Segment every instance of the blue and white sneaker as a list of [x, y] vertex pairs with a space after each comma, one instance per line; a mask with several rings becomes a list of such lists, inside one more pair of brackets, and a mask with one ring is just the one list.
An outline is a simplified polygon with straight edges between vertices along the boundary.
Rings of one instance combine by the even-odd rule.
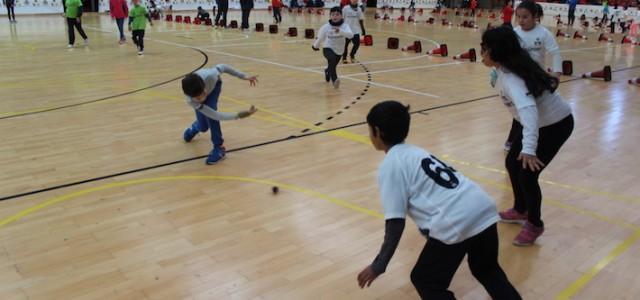
[[198, 132], [193, 130], [190, 128], [186, 128], [183, 134], [183, 137], [184, 141], [188, 143], [188, 142], [192, 141], [192, 139], [196, 136]]
[[222, 147], [216, 147], [211, 151], [206, 160], [206, 164], [209, 165], [213, 165], [224, 159], [226, 156], [226, 150], [224, 146], [220, 146]]

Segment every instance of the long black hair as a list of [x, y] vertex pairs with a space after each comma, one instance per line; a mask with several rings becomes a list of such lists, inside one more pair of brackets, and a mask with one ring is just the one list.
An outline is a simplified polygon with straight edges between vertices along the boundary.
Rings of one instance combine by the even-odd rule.
[[515, 74], [523, 80], [530, 94], [535, 97], [541, 96], [545, 90], [552, 92], [557, 88], [559, 83], [558, 79], [549, 74], [536, 62], [531, 58], [528, 52], [521, 47], [519, 40], [515, 32], [510, 28], [502, 26], [485, 31], [482, 36], [482, 42], [481, 44], [483, 51], [488, 51], [491, 60], [498, 63], [503, 67]]

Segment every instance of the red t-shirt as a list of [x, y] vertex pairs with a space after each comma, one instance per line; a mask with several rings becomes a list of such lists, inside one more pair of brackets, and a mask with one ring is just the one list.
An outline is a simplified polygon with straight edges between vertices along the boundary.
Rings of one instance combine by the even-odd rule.
[[477, 5], [477, 1], [476, 0], [472, 0], [470, 4], [470, 8], [472, 9], [476, 9]]
[[512, 17], [514, 10], [508, 5], [504, 7], [502, 11], [503, 17], [503, 22], [506, 23], [511, 23]]
[[272, 0], [272, 7], [275, 8], [281, 8], [283, 6], [281, 0]]

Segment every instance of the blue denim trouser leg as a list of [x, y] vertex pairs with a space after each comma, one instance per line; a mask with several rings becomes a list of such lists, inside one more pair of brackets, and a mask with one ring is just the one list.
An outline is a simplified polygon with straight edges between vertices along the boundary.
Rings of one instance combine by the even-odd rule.
[[[205, 132], [209, 129], [211, 129], [211, 141], [215, 149], [223, 145], [224, 141], [222, 135], [220, 124], [219, 120], [214, 120], [209, 118], [200, 112], [196, 110], [196, 121], [192, 124], [191, 129], [192, 130], [201, 132]], [[215, 110], [217, 110], [218, 99], [220, 95], [222, 82], [219, 80], [216, 84], [214, 89], [207, 97], [204, 104], [210, 107]]]

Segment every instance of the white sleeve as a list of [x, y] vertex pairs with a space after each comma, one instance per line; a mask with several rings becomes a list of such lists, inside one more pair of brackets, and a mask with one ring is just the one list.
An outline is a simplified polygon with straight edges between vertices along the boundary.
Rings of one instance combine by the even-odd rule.
[[536, 106], [528, 106], [517, 110], [523, 129], [522, 148], [521, 153], [535, 156], [537, 148], [539, 132], [538, 111]]
[[238, 119], [239, 117], [238, 113], [229, 113], [221, 112], [217, 111], [206, 105], [202, 104], [201, 105], [195, 109], [209, 118], [215, 120], [221, 121], [234, 120]]
[[405, 219], [408, 209], [409, 194], [408, 189], [408, 184], [406, 180], [398, 166], [390, 166], [389, 163], [380, 168], [378, 179], [381, 199], [384, 211], [385, 220], [399, 218]]
[[248, 76], [247, 75], [240, 71], [228, 65], [224, 64], [219, 64], [214, 67], [219, 71], [220, 74], [225, 73], [232, 75], [239, 78], [244, 79]]
[[538, 135], [538, 116], [536, 100], [529, 92], [523, 80], [519, 78], [514, 74], [504, 74], [500, 77], [505, 77], [502, 86], [503, 91], [513, 103], [518, 113], [519, 118], [523, 128], [523, 148], [522, 153], [534, 155], [536, 154]]
[[545, 30], [546, 34], [545, 35], [544, 46], [546, 51], [551, 55], [552, 61], [552, 71], [558, 73], [562, 73], [562, 59], [560, 53], [560, 49], [558, 45], [556, 40], [548, 30]]
[[340, 27], [341, 32], [344, 37], [349, 39], [353, 38], [354, 34], [351, 30], [349, 26], [345, 24], [342, 24], [344, 25]]
[[314, 43], [313, 46], [315, 48], [320, 48], [319, 45], [324, 42], [327, 33], [326, 26], [322, 26], [319, 30], [318, 37]]

